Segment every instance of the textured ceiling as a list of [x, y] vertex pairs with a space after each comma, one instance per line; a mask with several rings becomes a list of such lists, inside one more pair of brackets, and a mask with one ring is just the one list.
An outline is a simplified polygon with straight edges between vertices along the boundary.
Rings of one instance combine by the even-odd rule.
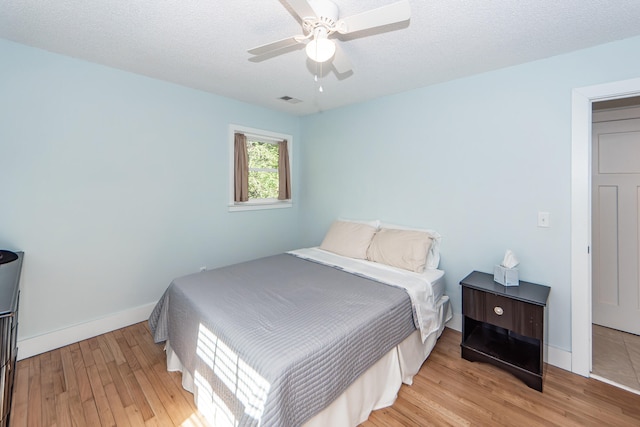
[[[353, 73], [338, 75], [329, 64], [322, 67], [322, 94], [314, 81], [315, 63], [307, 60], [303, 49], [294, 49], [261, 61], [252, 61], [248, 49], [301, 33], [300, 22], [284, 0], [1, 0], [0, 5], [0, 37], [39, 48], [295, 114], [308, 114], [490, 70], [543, 58], [586, 47], [640, 35], [640, 0], [411, 0], [411, 21], [341, 37], [338, 42], [352, 63]], [[343, 17], [392, 3], [397, 0], [335, 0]], [[280, 100], [283, 95], [303, 101], [293, 104]]]

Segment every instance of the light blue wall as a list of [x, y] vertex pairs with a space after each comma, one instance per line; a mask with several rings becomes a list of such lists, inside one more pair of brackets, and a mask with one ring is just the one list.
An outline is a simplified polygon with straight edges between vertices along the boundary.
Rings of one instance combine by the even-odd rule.
[[[175, 276], [195, 271], [202, 265], [213, 267], [320, 242], [331, 221], [336, 217], [377, 218], [401, 224], [433, 228], [443, 235], [442, 264], [455, 311], [460, 312], [459, 280], [473, 269], [490, 271], [509, 247], [521, 258], [521, 279], [551, 285], [549, 344], [570, 351], [570, 245], [571, 89], [640, 76], [640, 37], [568, 54], [433, 86], [301, 118], [0, 40], [0, 230], [0, 248], [27, 251], [22, 286], [20, 336], [27, 338], [153, 302]], [[299, 201], [293, 209], [227, 213], [227, 127], [230, 122], [294, 135], [294, 194]], [[551, 229], [537, 228], [537, 211], [551, 212]]]
[[[299, 118], [179, 86], [0, 40], [0, 233], [0, 248], [25, 251], [21, 297], [20, 338], [29, 338], [157, 301], [173, 277], [197, 271], [200, 266], [214, 267], [290, 249], [298, 245], [298, 208], [228, 213], [228, 127], [230, 123], [291, 134], [296, 145], [300, 139]], [[292, 161], [295, 181], [299, 178], [297, 148], [294, 144]]]
[[[472, 270], [491, 272], [494, 264], [499, 263], [507, 248], [512, 249], [521, 260], [520, 279], [546, 284], [552, 288], [549, 303], [549, 344], [563, 350], [571, 350], [570, 250], [571, 92], [573, 88], [640, 76], [640, 37], [437, 85], [318, 114], [304, 118], [302, 130], [305, 141], [302, 158], [306, 180], [302, 189], [302, 211], [305, 215], [306, 232], [303, 245], [318, 243], [331, 221], [337, 217], [376, 218], [396, 223], [437, 229], [443, 236], [441, 268], [446, 270], [447, 293], [451, 296], [455, 312], [460, 313], [459, 281]], [[537, 228], [537, 211], [551, 212], [550, 228]]]

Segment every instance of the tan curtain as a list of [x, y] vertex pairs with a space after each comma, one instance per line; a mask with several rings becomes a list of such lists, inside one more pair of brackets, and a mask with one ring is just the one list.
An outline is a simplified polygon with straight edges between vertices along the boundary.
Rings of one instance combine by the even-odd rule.
[[288, 151], [287, 144], [287, 140], [279, 141], [279, 158], [278, 163], [279, 185], [279, 189], [278, 200], [287, 200], [291, 199], [291, 192], [290, 171]]
[[246, 136], [241, 133], [235, 133], [234, 144], [234, 202], [244, 202], [248, 201], [248, 177], [249, 173], [248, 156], [246, 142]]

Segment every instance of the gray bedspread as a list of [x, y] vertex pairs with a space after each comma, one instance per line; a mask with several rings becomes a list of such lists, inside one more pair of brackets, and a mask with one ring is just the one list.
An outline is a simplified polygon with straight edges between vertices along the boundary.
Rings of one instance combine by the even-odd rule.
[[194, 378], [199, 399], [210, 399], [232, 426], [298, 426], [326, 407], [361, 374], [381, 357], [415, 330], [411, 304], [407, 291], [288, 254], [282, 254], [178, 278], [172, 282], [148, 319], [156, 343], [168, 340], [185, 368]]

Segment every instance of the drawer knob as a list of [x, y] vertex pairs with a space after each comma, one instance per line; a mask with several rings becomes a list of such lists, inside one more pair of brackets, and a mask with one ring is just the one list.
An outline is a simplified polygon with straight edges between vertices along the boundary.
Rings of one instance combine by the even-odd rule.
[[498, 306], [495, 306], [494, 308], [494, 312], [498, 315], [500, 316], [503, 315], [504, 311], [502, 307]]

